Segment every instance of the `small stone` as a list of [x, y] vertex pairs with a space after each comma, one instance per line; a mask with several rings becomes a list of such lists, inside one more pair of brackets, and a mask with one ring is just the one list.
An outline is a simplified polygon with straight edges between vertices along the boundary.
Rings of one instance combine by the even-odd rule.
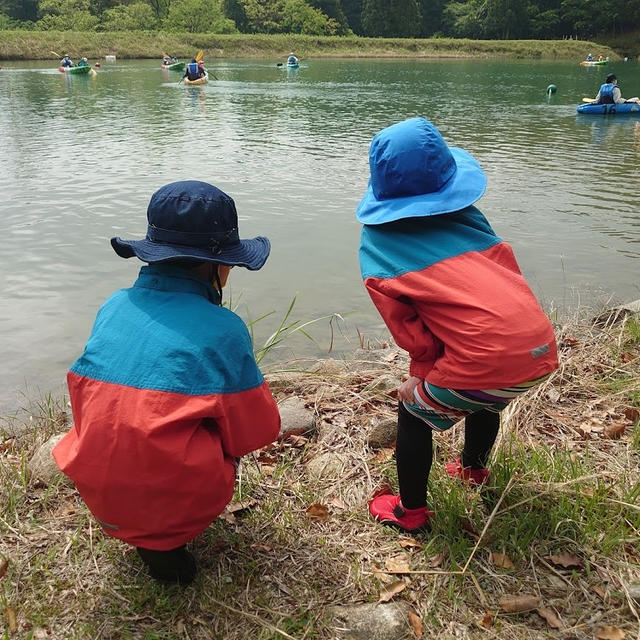
[[306, 408], [302, 399], [296, 396], [290, 396], [281, 402], [278, 406], [281, 418], [281, 422], [280, 437], [291, 435], [310, 435], [316, 431], [316, 421], [314, 413]]
[[331, 452], [327, 452], [317, 456], [306, 463], [306, 471], [309, 478], [317, 481], [328, 478], [337, 479], [341, 477], [347, 461], [347, 457], [342, 455]]
[[628, 590], [629, 596], [635, 601], [639, 603], [640, 603], [640, 583], [633, 583], [629, 585]]
[[47, 485], [59, 477], [68, 478], [59, 469], [52, 455], [52, 451], [64, 436], [66, 434], [56, 434], [39, 447], [31, 459], [26, 465], [32, 479], [39, 481]]
[[397, 390], [401, 383], [401, 381], [394, 377], [389, 375], [382, 375], [375, 379], [366, 386], [364, 390], [371, 392], [376, 392], [389, 393]]
[[397, 436], [397, 418], [394, 417], [381, 420], [374, 425], [367, 438], [367, 443], [370, 448], [374, 450], [391, 447], [395, 441]]
[[329, 612], [334, 628], [335, 637], [344, 640], [407, 640], [415, 637], [409, 622], [410, 604], [404, 601], [388, 603], [370, 603], [348, 607], [330, 607]]

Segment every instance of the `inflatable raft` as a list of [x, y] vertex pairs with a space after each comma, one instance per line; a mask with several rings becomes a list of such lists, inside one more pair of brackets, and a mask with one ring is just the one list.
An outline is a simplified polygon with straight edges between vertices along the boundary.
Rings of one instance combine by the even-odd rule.
[[87, 65], [83, 66], [66, 67], [60, 66], [59, 71], [68, 73], [69, 74], [80, 74], [80, 75], [89, 73], [91, 67]]
[[192, 81], [187, 78], [183, 78], [183, 83], [186, 85], [190, 86], [203, 85], [207, 83], [208, 81], [208, 73], [204, 73], [206, 74], [202, 77]]
[[184, 61], [182, 62], [176, 62], [168, 65], [162, 64], [161, 63], [161, 68], [166, 70], [179, 71], [183, 71], [186, 63]]
[[607, 60], [597, 61], [587, 61], [585, 60], [580, 62], [581, 67], [582, 66], [602, 66], [607, 64], [608, 62]]
[[617, 115], [636, 114], [640, 115], [640, 104], [634, 102], [630, 103], [608, 104], [587, 103], [577, 106], [577, 112], [581, 114], [596, 115]]

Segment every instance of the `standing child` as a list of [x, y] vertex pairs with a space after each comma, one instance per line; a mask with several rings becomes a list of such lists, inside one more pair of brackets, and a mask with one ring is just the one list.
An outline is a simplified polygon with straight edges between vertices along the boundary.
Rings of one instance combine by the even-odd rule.
[[214, 186], [197, 180], [171, 183], [154, 192], [147, 209], [148, 227], [145, 239], [134, 241], [111, 238], [115, 253], [124, 258], [137, 257], [145, 263], [133, 287], [116, 292], [101, 306], [85, 351], [67, 373], [74, 425], [54, 450], [55, 462], [71, 479], [105, 532], [134, 546], [154, 579], [185, 583], [194, 579], [197, 564], [185, 545], [210, 525], [231, 500], [235, 481], [236, 459], [275, 440], [281, 426], [277, 406], [256, 364], [247, 327], [237, 315], [221, 305], [221, 292], [234, 265], [259, 270], [269, 256], [270, 244], [266, 238], [240, 239], [234, 200]]
[[360, 249], [360, 264], [365, 287], [398, 345], [410, 353], [410, 377], [399, 387], [398, 428], [395, 454], [400, 495], [381, 495], [370, 501], [369, 512], [382, 523], [408, 531], [427, 528], [433, 512], [427, 509], [427, 484], [432, 462], [432, 430], [444, 431], [465, 418], [465, 441], [461, 459], [447, 464], [447, 473], [475, 485], [483, 483], [490, 473], [485, 467], [499, 428], [499, 413], [510, 401], [546, 378], [557, 366], [557, 352], [553, 328], [521, 274], [510, 246], [498, 238], [482, 213], [472, 205], [485, 193], [486, 177], [475, 159], [463, 149], [449, 148], [436, 127], [424, 118], [413, 118], [384, 129], [373, 138], [369, 152], [370, 183], [355, 215], [363, 225]]

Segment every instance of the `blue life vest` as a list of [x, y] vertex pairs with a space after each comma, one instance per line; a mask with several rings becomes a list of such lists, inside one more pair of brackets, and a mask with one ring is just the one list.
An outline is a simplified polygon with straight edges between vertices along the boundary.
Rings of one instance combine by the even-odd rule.
[[64, 67], [71, 67], [72, 65], [72, 63], [70, 59], [63, 59], [61, 62], [61, 66]]
[[601, 85], [599, 93], [600, 93], [599, 102], [601, 104], [611, 104], [615, 103], [613, 95], [613, 90], [616, 85], [612, 83], [606, 83]]
[[287, 61], [289, 65], [290, 64], [294, 64], [298, 61], [297, 60], [295, 56], [290, 56]]
[[200, 71], [197, 62], [190, 62], [187, 66], [187, 72], [189, 80], [194, 80], [200, 77]]

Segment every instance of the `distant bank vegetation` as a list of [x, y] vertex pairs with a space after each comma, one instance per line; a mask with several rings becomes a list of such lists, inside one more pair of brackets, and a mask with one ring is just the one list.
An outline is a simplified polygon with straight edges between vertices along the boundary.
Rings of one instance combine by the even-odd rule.
[[0, 30], [0, 60], [52, 59], [54, 52], [98, 59], [108, 55], [115, 55], [119, 58], [160, 58], [162, 51], [182, 58], [193, 56], [196, 51], [204, 49], [205, 59], [243, 57], [275, 57], [282, 58], [292, 51], [302, 58], [319, 57], [496, 57], [527, 59], [583, 59], [588, 51], [615, 59], [619, 57], [612, 49], [586, 41], [566, 40], [480, 40], [445, 38], [414, 39], [410, 38], [366, 38], [355, 36], [313, 36], [294, 34], [206, 34], [139, 31], [95, 32]]

